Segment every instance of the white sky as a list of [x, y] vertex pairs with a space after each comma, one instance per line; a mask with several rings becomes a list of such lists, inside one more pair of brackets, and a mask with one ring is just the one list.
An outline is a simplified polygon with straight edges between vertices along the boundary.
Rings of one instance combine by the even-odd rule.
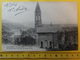
[[[50, 24], [52, 22], [54, 24], [77, 24], [78, 19], [77, 12], [78, 12], [77, 9], [77, 2], [39, 2], [40, 7], [42, 14], [42, 20], [43, 24]], [[19, 23], [24, 25], [28, 27], [33, 27], [34, 26], [35, 18], [35, 9], [37, 2], [14, 2], [16, 4], [18, 5], [16, 6], [9, 7], [11, 6], [5, 7], [5, 3], [6, 4], [10, 2], [5, 2], [7, 3], [4, 2], [2, 6], [2, 19], [5, 21], [9, 21], [7, 22], [11, 21], [9, 22]], [[22, 13], [15, 16], [15, 14], [20, 12], [21, 11], [16, 11], [12, 12], [14, 11], [9, 12], [8, 10], [12, 8], [13, 7], [15, 7], [15, 9], [19, 7], [21, 5], [25, 6], [28, 10]], [[11, 2], [12, 5], [13, 3], [13, 2]]]

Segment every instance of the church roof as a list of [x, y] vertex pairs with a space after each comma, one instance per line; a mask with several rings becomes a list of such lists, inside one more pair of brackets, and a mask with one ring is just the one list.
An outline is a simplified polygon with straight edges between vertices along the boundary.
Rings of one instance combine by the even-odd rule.
[[58, 25], [43, 25], [42, 27], [38, 27], [37, 29], [37, 33], [55, 33], [56, 32], [64, 30]]

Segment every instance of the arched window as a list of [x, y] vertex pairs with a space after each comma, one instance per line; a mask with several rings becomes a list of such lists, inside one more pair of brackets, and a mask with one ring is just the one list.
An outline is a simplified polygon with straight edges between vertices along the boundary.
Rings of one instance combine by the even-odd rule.
[[41, 40], [41, 48], [43, 48], [43, 42]]
[[36, 15], [35, 18], [36, 22], [38, 18]]
[[39, 21], [41, 20], [40, 14], [38, 17]]
[[45, 40], [45, 47], [47, 50], [48, 46], [48, 42], [49, 41]]
[[50, 45], [52, 45], [52, 42], [50, 40]]
[[49, 48], [52, 49], [52, 42], [50, 40], [49, 44]]

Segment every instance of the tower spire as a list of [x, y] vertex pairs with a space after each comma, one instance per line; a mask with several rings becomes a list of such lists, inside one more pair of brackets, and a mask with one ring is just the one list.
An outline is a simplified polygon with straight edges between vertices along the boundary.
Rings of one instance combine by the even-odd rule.
[[38, 1], [36, 7], [35, 12], [41, 12], [40, 7]]
[[36, 28], [42, 26], [41, 14], [41, 12], [40, 7], [38, 1], [35, 9], [35, 28], [38, 29]]

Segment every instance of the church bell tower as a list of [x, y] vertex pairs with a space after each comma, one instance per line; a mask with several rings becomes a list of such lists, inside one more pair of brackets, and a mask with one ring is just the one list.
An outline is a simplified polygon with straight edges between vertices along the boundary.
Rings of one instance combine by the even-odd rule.
[[37, 29], [37, 27], [41, 27], [42, 25], [41, 16], [41, 12], [40, 7], [38, 1], [36, 6], [35, 13], [35, 29]]

